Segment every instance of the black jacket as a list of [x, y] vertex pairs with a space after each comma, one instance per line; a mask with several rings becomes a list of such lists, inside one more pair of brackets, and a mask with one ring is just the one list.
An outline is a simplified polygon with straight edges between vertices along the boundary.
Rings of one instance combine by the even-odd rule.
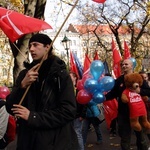
[[[118, 114], [122, 114], [120, 115], [127, 119], [128, 117], [129, 119], [129, 110], [128, 105], [127, 103], [123, 103], [121, 99], [122, 92], [124, 91], [126, 87], [125, 88], [124, 75], [121, 75], [120, 77], [115, 80], [115, 85], [111, 91], [106, 94], [106, 100], [110, 100], [114, 98], [116, 98], [118, 101]], [[147, 87], [145, 83], [145, 82], [144, 80], [142, 87], [141, 85], [141, 90], [140, 94], [143, 96], [149, 96], [150, 98], [150, 88]]]
[[118, 101], [118, 113], [123, 115], [127, 116], [128, 119], [129, 117], [129, 112], [128, 105], [127, 103], [123, 103], [121, 99], [122, 92], [125, 90], [124, 75], [122, 75], [115, 80], [115, 84], [112, 90], [105, 95], [106, 99], [106, 100], [110, 100], [116, 98]]
[[[72, 122], [75, 118], [76, 112], [76, 103], [73, 86], [71, 79], [66, 69], [64, 62], [55, 56], [51, 56], [50, 58], [43, 62], [42, 66], [40, 67], [38, 80], [32, 84], [22, 104], [23, 106], [27, 107], [30, 111], [30, 113], [28, 121], [21, 119], [18, 120], [19, 127], [18, 130], [18, 135], [17, 150], [77, 150], [77, 138], [72, 126]], [[25, 91], [25, 89], [20, 88], [20, 84], [26, 73], [27, 68], [20, 73], [18, 78], [16, 84], [11, 93], [7, 98], [6, 108], [9, 113], [12, 113], [11, 110], [13, 104], [18, 104], [22, 97]], [[30, 69], [34, 64], [33, 63], [27, 67]]]

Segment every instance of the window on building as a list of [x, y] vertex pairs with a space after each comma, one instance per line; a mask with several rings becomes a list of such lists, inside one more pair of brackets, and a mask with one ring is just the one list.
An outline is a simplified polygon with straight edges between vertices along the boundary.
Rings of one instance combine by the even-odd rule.
[[73, 43], [75, 47], [76, 45], [76, 40], [73, 40]]
[[76, 50], [72, 51], [75, 52], [73, 53], [77, 55], [77, 51]]
[[71, 39], [70, 44], [71, 47], [73, 44]]

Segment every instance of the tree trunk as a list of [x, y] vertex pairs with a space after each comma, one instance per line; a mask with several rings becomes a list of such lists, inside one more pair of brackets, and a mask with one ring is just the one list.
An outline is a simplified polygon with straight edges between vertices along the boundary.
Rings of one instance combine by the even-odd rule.
[[[29, 35], [26, 35], [19, 39], [16, 43], [17, 49], [11, 42], [10, 46], [11, 44], [12, 51], [14, 58], [14, 65], [13, 72], [14, 84], [15, 82], [17, 77], [21, 70], [25, 68], [24, 67], [23, 62], [28, 60], [28, 55], [29, 51], [28, 46], [28, 42], [31, 36], [31, 34], [27, 34]], [[25, 0], [24, 10], [25, 10], [24, 14], [35, 18], [43, 19], [44, 13], [46, 2], [46, 0], [29, 0], [27, 1]]]

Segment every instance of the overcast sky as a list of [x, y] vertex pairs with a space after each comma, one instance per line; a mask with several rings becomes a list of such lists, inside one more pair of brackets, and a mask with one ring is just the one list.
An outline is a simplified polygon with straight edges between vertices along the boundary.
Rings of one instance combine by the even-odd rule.
[[[60, 6], [61, 6], [58, 1], [59, 0], [47, 0], [47, 2], [45, 12], [45, 21], [49, 23], [53, 28], [53, 29], [58, 28], [61, 26], [64, 21], [66, 17], [70, 11], [72, 7], [70, 5], [70, 8], [67, 4], [63, 4], [62, 9], [63, 7], [63, 11], [60, 10]], [[76, 9], [74, 9], [67, 21], [64, 26], [67, 27], [69, 23], [74, 22], [76, 15]], [[58, 15], [57, 13], [60, 11], [60, 12]]]

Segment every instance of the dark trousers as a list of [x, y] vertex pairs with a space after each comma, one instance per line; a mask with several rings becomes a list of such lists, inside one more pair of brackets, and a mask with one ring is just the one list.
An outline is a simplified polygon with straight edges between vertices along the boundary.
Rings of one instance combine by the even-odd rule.
[[[130, 150], [131, 138], [132, 128], [131, 130], [129, 118], [126, 116], [124, 116], [120, 114], [118, 114], [118, 132], [121, 139], [121, 149], [124, 150]], [[148, 145], [146, 141], [145, 136], [143, 132], [144, 131], [135, 131], [136, 139], [137, 150], [148, 150]]]
[[111, 121], [110, 128], [110, 133], [115, 134], [116, 134], [117, 121], [117, 118], [115, 118]]
[[148, 146], [145, 136], [146, 135], [142, 132], [144, 131], [134, 131], [136, 136], [137, 140], [136, 139], [137, 150], [148, 150]]

